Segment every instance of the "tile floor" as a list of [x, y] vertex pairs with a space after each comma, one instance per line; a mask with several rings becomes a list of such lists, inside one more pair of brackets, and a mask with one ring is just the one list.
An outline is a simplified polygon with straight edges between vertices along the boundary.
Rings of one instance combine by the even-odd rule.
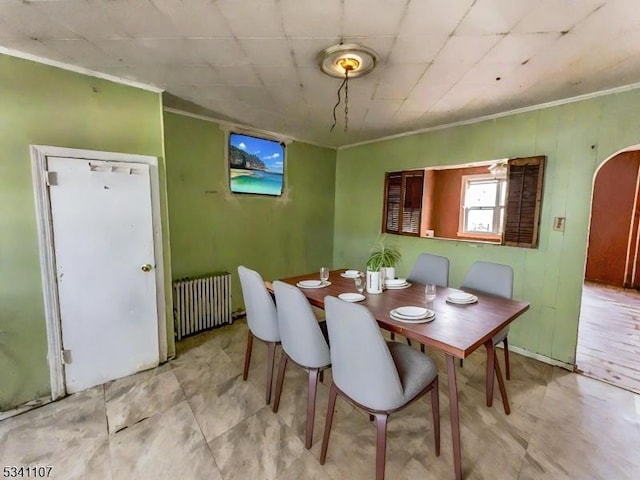
[[[0, 465], [52, 465], [51, 479], [115, 480], [144, 479], [358, 480], [374, 477], [374, 428], [368, 417], [339, 399], [326, 464], [321, 467], [318, 462], [330, 374], [320, 387], [313, 448], [308, 452], [303, 445], [306, 389], [306, 376], [299, 368], [288, 367], [279, 414], [264, 405], [264, 365], [267, 349], [260, 343], [254, 343], [254, 355], [248, 382], [241, 379], [247, 324], [240, 320], [232, 325], [187, 339], [178, 345], [179, 358], [161, 367], [81, 392], [62, 400], [0, 422]], [[512, 403], [512, 415], [504, 415], [497, 391], [493, 408], [486, 407], [484, 400], [484, 359], [484, 351], [472, 355], [458, 372], [464, 476], [468, 479], [640, 479], [640, 396], [512, 353], [512, 380], [507, 384]], [[390, 418], [387, 450], [387, 479], [450, 479], [453, 474], [447, 388], [441, 388], [442, 455], [435, 458], [428, 396]], [[441, 385], [447, 386], [443, 355], [430, 352], [439, 365]]]

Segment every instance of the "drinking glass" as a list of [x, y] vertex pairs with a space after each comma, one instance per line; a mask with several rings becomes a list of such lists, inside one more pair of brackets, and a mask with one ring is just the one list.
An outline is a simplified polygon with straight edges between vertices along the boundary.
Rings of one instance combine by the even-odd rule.
[[327, 267], [321, 267], [320, 272], [320, 278], [323, 283], [327, 281], [329, 277], [329, 268]]
[[431, 305], [435, 299], [436, 297], [436, 285], [432, 283], [430, 283], [426, 285], [425, 290], [425, 296], [427, 304]]
[[355, 287], [358, 292], [358, 293], [363, 294], [364, 289], [365, 287], [365, 283], [364, 279], [362, 275], [358, 275], [358, 276], [354, 278], [354, 281]]

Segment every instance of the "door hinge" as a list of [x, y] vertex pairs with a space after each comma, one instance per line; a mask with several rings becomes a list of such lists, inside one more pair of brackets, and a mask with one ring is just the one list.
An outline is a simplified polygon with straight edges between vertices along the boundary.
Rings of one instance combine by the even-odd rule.
[[71, 363], [72, 363], [72, 359], [71, 350], [67, 349], [63, 349], [62, 351], [61, 349], [61, 360], [62, 364], [67, 365]]
[[57, 172], [46, 171], [45, 174], [45, 178], [47, 186], [54, 186], [58, 184], [57, 177]]

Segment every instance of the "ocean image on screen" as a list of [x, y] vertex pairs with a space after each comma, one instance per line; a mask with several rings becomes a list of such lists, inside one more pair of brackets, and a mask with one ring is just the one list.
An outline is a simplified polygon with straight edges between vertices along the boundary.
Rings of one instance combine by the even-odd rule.
[[230, 132], [229, 139], [229, 152], [230, 186], [232, 192], [241, 193], [271, 195], [278, 196], [282, 194], [283, 188], [284, 156], [284, 148], [279, 142]]

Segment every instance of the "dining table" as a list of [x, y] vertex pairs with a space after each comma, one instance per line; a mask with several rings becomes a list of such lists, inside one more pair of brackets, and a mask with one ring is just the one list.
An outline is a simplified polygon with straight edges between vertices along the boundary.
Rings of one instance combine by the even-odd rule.
[[[510, 413], [507, 391], [491, 338], [530, 308], [528, 302], [493, 296], [469, 289], [463, 291], [477, 295], [477, 302], [468, 304], [452, 304], [447, 299], [448, 295], [459, 290], [442, 287], [437, 288], [435, 299], [429, 307], [435, 311], [435, 319], [427, 323], [407, 323], [395, 320], [390, 315], [391, 310], [405, 306], [426, 306], [425, 285], [410, 282], [409, 286], [398, 288], [389, 288], [378, 294], [364, 293], [365, 298], [359, 302], [371, 311], [380, 328], [405, 337], [444, 353], [446, 358], [455, 480], [462, 480], [462, 457], [460, 431], [460, 420], [455, 363], [455, 359], [464, 359], [483, 345], [487, 349], [488, 359], [486, 369], [487, 374], [486, 401], [488, 406], [492, 405], [494, 382], [497, 378], [505, 413]], [[320, 288], [300, 288], [311, 304], [323, 310], [326, 296], [338, 297], [341, 293], [355, 293], [354, 279], [346, 276], [346, 268], [330, 271], [328, 282]], [[294, 285], [305, 280], [315, 280], [319, 278], [318, 271], [278, 280]]]

